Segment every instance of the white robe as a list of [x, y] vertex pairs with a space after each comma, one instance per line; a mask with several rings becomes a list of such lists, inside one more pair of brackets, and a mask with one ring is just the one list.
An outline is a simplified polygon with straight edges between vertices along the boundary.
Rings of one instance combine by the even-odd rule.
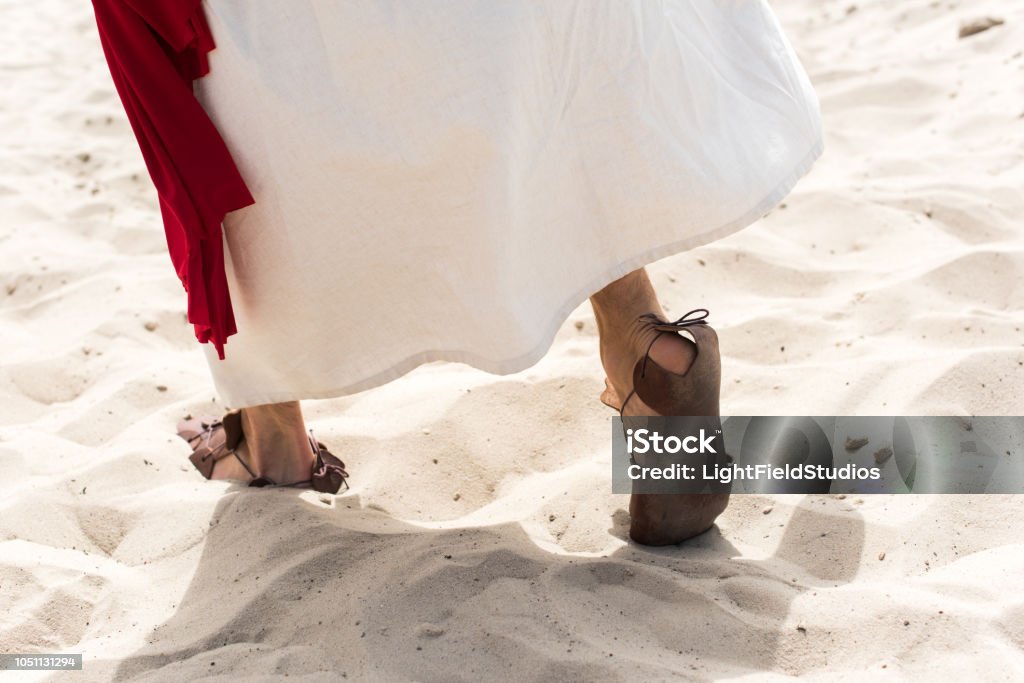
[[500, 375], [524, 369], [542, 358], [568, 313], [605, 284], [652, 261], [723, 237], [757, 220], [787, 194], [823, 150], [819, 106], [809, 80], [765, 1], [756, 0], [205, 0], [216, 43], [209, 75], [197, 83], [197, 93], [229, 146], [257, 202], [224, 220], [227, 267], [239, 333], [229, 339], [224, 362], [208, 354], [215, 383], [227, 404], [235, 406], [337, 396], [375, 387], [432, 360], [458, 361]]

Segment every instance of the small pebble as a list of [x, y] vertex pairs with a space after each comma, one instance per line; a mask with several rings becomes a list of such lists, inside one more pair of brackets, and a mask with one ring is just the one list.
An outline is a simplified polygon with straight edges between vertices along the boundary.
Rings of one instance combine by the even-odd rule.
[[878, 559], [879, 561], [883, 561], [885, 558], [886, 557], [886, 553], [883, 551], [878, 554]]
[[845, 444], [845, 449], [848, 451], [855, 451], [867, 444], [869, 440], [866, 438], [853, 438], [847, 437]]
[[421, 637], [435, 638], [445, 634], [445, 629], [437, 625], [428, 623], [419, 625], [416, 631], [417, 635]]
[[762, 514], [766, 515], [770, 514], [773, 510], [773, 506], [767, 506], [762, 510]]
[[888, 460], [893, 454], [892, 449], [888, 447], [884, 447], [874, 452], [874, 459], [877, 464], [881, 464]]
[[978, 34], [1005, 23], [1003, 19], [994, 17], [983, 17], [962, 23], [959, 29], [958, 36], [961, 39]]

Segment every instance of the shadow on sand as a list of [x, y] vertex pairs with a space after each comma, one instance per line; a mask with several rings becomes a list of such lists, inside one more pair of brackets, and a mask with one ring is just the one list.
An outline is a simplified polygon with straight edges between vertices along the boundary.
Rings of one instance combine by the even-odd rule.
[[[856, 571], [863, 546], [864, 526], [856, 512], [842, 517], [811, 510], [807, 498], [795, 510], [773, 557], [765, 560], [736, 559], [741, 553], [715, 530], [681, 545], [657, 550], [631, 544], [604, 558], [558, 555], [538, 548], [518, 524], [445, 530], [424, 529], [397, 521], [383, 513], [362, 508], [354, 494], [324, 504], [307, 492], [237, 490], [218, 504], [197, 571], [175, 614], [151, 634], [148, 645], [120, 662], [95, 663], [115, 680], [183, 680], [215, 674], [250, 680], [288, 675], [313, 680], [474, 680], [514, 675], [517, 680], [614, 680], [683, 677], [704, 678], [783, 669], [787, 651], [811, 646], [808, 633], [786, 622], [792, 601], [809, 589], [846, 583]], [[613, 516], [611, 534], [625, 536], [625, 512]], [[823, 557], [821, 546], [807, 541], [829, 535], [833, 557]]]

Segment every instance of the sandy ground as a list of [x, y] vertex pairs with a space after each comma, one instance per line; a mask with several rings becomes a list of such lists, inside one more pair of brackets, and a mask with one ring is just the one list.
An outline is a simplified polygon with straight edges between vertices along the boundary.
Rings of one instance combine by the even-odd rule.
[[[1018, 680], [1024, 671], [1023, 498], [1003, 496], [737, 497], [715, 530], [681, 547], [654, 550], [626, 542], [626, 497], [609, 494], [609, 412], [596, 401], [601, 386], [594, 319], [586, 304], [571, 315], [547, 358], [529, 371], [502, 379], [456, 365], [431, 364], [379, 390], [307, 406], [310, 424], [354, 472], [352, 492], [340, 497], [207, 483], [186, 465], [187, 448], [172, 432], [181, 415], [220, 413], [201, 353], [183, 319], [184, 297], [167, 258], [153, 193], [102, 59], [88, 2], [0, 0], [0, 503], [0, 652], [85, 652], [86, 669], [73, 680], [303, 677], [309, 680], [473, 680], [506, 677], [543, 680], [889, 678]], [[725, 414], [1024, 415], [1024, 56], [1024, 2], [778, 1], [776, 8], [820, 92], [828, 130], [826, 155], [782, 207], [739, 235], [655, 265], [652, 275], [673, 311], [711, 308], [722, 340]], [[990, 14], [1006, 24], [960, 41], [959, 23]]]

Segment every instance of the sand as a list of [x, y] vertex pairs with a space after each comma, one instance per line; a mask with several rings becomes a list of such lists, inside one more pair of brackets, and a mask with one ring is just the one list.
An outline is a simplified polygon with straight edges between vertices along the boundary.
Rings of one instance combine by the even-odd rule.
[[[1008, 496], [737, 496], [714, 530], [677, 548], [649, 549], [627, 542], [626, 497], [610, 495], [610, 412], [596, 401], [601, 385], [594, 318], [585, 304], [570, 317], [545, 360], [521, 374], [498, 378], [458, 365], [434, 364], [373, 392], [307, 405], [309, 424], [353, 472], [352, 491], [340, 497], [206, 482], [186, 464], [187, 446], [173, 435], [182, 415], [220, 413], [202, 354], [183, 318], [184, 296], [169, 263], [151, 187], [102, 58], [88, 2], [0, 0], [0, 358], [0, 652], [83, 652], [87, 665], [73, 680], [187, 680], [212, 675], [266, 681], [286, 674], [306, 680], [568, 680], [957, 678], [1011, 680], [1024, 672], [1023, 498]], [[721, 337], [725, 414], [1010, 415], [1024, 413], [1024, 100], [1024, 5], [1017, 2], [778, 1], [775, 6], [820, 93], [827, 127], [827, 153], [782, 207], [736, 236], [656, 264], [651, 273], [672, 313], [707, 306]], [[960, 24], [987, 17], [1006, 22], [960, 40]]]

